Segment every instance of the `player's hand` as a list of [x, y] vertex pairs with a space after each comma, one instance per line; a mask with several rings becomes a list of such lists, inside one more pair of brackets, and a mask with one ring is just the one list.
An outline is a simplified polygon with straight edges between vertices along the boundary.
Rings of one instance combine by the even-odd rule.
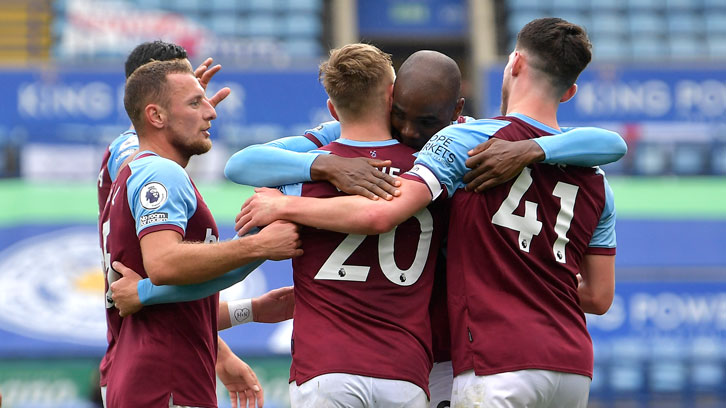
[[321, 154], [313, 162], [311, 168], [311, 179], [316, 180], [326, 180], [345, 193], [360, 195], [375, 200], [380, 197], [390, 201], [395, 196], [401, 195], [397, 188], [402, 183], [394, 177], [379, 170], [392, 165], [391, 160], [378, 160], [360, 157], [354, 158], [346, 158], [330, 154]]
[[252, 299], [252, 304], [254, 321], [266, 323], [276, 323], [293, 318], [295, 303], [293, 286], [281, 287], [283, 288], [274, 289], [258, 297]]
[[[213, 62], [213, 58], [207, 58], [207, 59], [195, 69], [194, 73], [203, 89], [206, 89], [213, 76], [223, 68], [218, 64], [210, 68]], [[215, 107], [231, 93], [231, 88], [225, 87], [221, 89], [213, 96], [209, 100], [210, 104]]]
[[468, 168], [472, 169], [464, 175], [463, 180], [466, 184], [466, 190], [479, 193], [485, 190], [503, 183], [517, 176], [523, 168], [532, 163], [545, 159], [544, 153], [537, 143], [531, 140], [507, 141], [491, 137], [488, 141], [477, 146], [468, 152], [469, 156], [465, 163]]
[[231, 352], [229, 353], [221, 353], [216, 364], [216, 373], [220, 380], [225, 386], [229, 393], [232, 408], [245, 407], [263, 407], [264, 401], [264, 392], [255, 373], [247, 364]]
[[118, 261], [112, 263], [113, 269], [117, 271], [122, 277], [110, 285], [112, 296], [115, 306], [119, 311], [121, 317], [125, 317], [137, 312], [143, 307], [138, 295], [137, 283], [141, 280], [141, 276], [131, 269], [127, 267]]
[[255, 227], [261, 227], [267, 225], [280, 218], [279, 215], [280, 208], [284, 205], [283, 201], [285, 197], [278, 189], [264, 188], [254, 188], [255, 193], [249, 198], [245, 202], [235, 219], [235, 229], [240, 237], [244, 235]]
[[304, 251], [300, 248], [302, 243], [299, 238], [298, 225], [287, 221], [274, 221], [268, 225], [264, 226], [259, 233], [253, 236], [256, 239], [264, 258], [272, 260], [282, 260], [302, 255]]

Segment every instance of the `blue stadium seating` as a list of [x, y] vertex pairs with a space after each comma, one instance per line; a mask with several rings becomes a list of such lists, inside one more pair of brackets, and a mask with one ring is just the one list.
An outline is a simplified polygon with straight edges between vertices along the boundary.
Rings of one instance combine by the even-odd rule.
[[705, 15], [705, 25], [706, 29], [709, 34], [726, 34], [726, 12], [710, 12]]
[[[598, 13], [602, 11], [621, 11], [625, 9], [627, 4], [627, 0], [612, 0], [608, 1], [596, 0], [590, 0], [590, 8], [594, 13]], [[587, 3], [587, 1], [583, 1], [583, 3]]]
[[648, 35], [641, 35], [631, 39], [631, 51], [632, 53], [631, 58], [635, 60], [641, 60], [658, 61], [667, 60], [669, 56], [669, 50], [664, 40], [658, 36]]
[[646, 11], [653, 12], [659, 10], [663, 5], [663, 0], [629, 0], [627, 3], [627, 7], [632, 11]]
[[519, 12], [523, 12], [542, 11], [548, 9], [550, 6], [550, 1], [532, 0], [509, 0], [508, 6], [512, 11]]
[[588, 30], [600, 60], [628, 61], [667, 60], [671, 58], [678, 60], [688, 60], [706, 56], [715, 59], [726, 58], [726, 46], [721, 39], [726, 36], [726, 0], [549, 0], [545, 1], [529, 0], [508, 0], [507, 5], [507, 25], [509, 36], [508, 44], [514, 43], [512, 39], [523, 25], [534, 18], [551, 15], [558, 16], [582, 25]]
[[703, 35], [704, 23], [702, 15], [689, 11], [679, 11], [670, 13], [667, 16], [667, 28], [670, 35], [684, 34], [699, 35]]
[[291, 12], [314, 12], [319, 13], [323, 8], [321, 0], [281, 0], [281, 7]]
[[239, 2], [235, 0], [210, 0], [208, 4], [212, 12], [232, 13], [246, 10], [246, 2]]
[[650, 12], [629, 12], [627, 16], [629, 27], [631, 34], [636, 37], [644, 34], [649, 35], [663, 35], [667, 27], [665, 20], [661, 15]]
[[679, 59], [697, 59], [702, 58], [706, 53], [706, 48], [703, 40], [693, 35], [671, 35], [669, 45], [671, 58], [678, 60]]
[[695, 11], [699, 11], [703, 6], [702, 0], [666, 0], [665, 2], [669, 12]]
[[715, 60], [720, 60], [722, 61], [726, 59], [726, 34], [717, 35], [713, 34], [706, 37], [705, 41], [705, 45], [708, 51], [708, 56]]
[[619, 13], [606, 11], [597, 14], [596, 18], [593, 18], [591, 23], [588, 27], [588, 32], [594, 35], [611, 35], [620, 36], [628, 30], [627, 20]]

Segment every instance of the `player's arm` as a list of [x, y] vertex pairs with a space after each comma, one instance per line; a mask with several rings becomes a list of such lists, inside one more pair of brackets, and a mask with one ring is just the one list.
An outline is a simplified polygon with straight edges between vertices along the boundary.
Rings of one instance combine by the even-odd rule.
[[[295, 226], [283, 223], [268, 226], [256, 234], [225, 242], [215, 242], [217, 237], [211, 237], [211, 243], [182, 241], [186, 232], [187, 224], [198, 210], [198, 198], [190, 179], [181, 167], [172, 161], [161, 159], [144, 159], [131, 163], [136, 165], [127, 181], [127, 194], [128, 206], [134, 218], [145, 271], [151, 282], [157, 285], [191, 284], [200, 283], [220, 276], [235, 268], [263, 259], [283, 259], [300, 254], [298, 234]], [[123, 199], [114, 195], [112, 200]]]
[[180, 285], [200, 283], [220, 276], [242, 265], [265, 259], [279, 260], [301, 255], [299, 237], [295, 226], [288, 223], [274, 223], [263, 228], [258, 234], [224, 242], [212, 243], [191, 243], [182, 241], [182, 235], [175, 230], [168, 229], [151, 232], [141, 237], [140, 244], [145, 270], [151, 282], [157, 285]]
[[225, 167], [225, 176], [236, 183], [255, 186], [265, 186], [272, 187], [310, 181], [327, 180], [346, 193], [363, 195], [369, 198], [380, 197], [389, 199], [397, 194], [395, 178], [378, 170], [379, 167], [390, 166], [390, 162], [364, 158], [346, 158], [314, 152], [314, 150], [339, 138], [340, 134], [340, 126], [337, 121], [323, 123], [316, 128], [306, 131], [305, 136], [296, 136], [279, 139], [265, 144], [249, 146], [234, 154], [228, 161]]
[[251, 322], [275, 323], [290, 319], [293, 317], [295, 303], [294, 296], [294, 291], [292, 286], [288, 286], [271, 290], [261, 296], [249, 299], [243, 299], [226, 302], [221, 300], [220, 304], [218, 318], [218, 330], [223, 330], [234, 326]]
[[215, 368], [216, 373], [220, 380], [225, 386], [229, 392], [232, 407], [248, 407], [263, 406], [264, 402], [264, 393], [261, 385], [255, 373], [247, 364], [234, 354], [220, 336], [218, 339], [218, 355]]
[[256, 189], [256, 194], [248, 199], [236, 219], [235, 229], [241, 234], [256, 226], [264, 225], [275, 220], [282, 219], [305, 225], [344, 233], [367, 234], [367, 235], [385, 233], [412, 216], [444, 192], [454, 192], [458, 186], [458, 181], [467, 169], [464, 164], [467, 151], [480, 142], [489, 138], [489, 134], [504, 127], [510, 122], [496, 121], [481, 121], [471, 125], [459, 125], [449, 126], [432, 137], [419, 153], [413, 168], [401, 177], [400, 196], [389, 201], [383, 200], [368, 200], [359, 196], [345, 196], [321, 199], [317, 198], [290, 196], [282, 196], [278, 191], [270, 189]]
[[392, 200], [370, 200], [360, 196], [345, 196], [321, 199], [308, 197], [285, 196], [272, 189], [256, 189], [256, 194], [247, 200], [237, 218], [236, 228], [242, 235], [252, 227], [264, 225], [275, 220], [286, 220], [300, 224], [345, 233], [373, 235], [387, 232], [416, 213], [430, 203], [432, 197], [426, 184], [402, 178], [399, 196]]
[[113, 267], [122, 277], [110, 285], [115, 307], [119, 310], [122, 318], [138, 311], [144, 306], [159, 304], [191, 301], [208, 297], [241, 281], [246, 277], [264, 261], [260, 260], [232, 270], [217, 278], [199, 284], [185, 285], [155, 285], [147, 278], [142, 279], [137, 273], [119, 262], [114, 262]]
[[615, 256], [607, 255], [602, 255], [588, 254], [584, 256], [580, 269], [580, 282], [578, 288], [578, 293], [580, 300], [580, 305], [585, 313], [588, 313], [601, 315], [607, 312], [613, 301], [615, 285]]
[[590, 167], [616, 161], [623, 157], [627, 151], [627, 145], [618, 133], [594, 127], [573, 128], [560, 134], [532, 139], [511, 142], [493, 138], [469, 151], [470, 158], [466, 161], [466, 166], [472, 169], [464, 177], [467, 190], [480, 192], [505, 182], [519, 174], [524, 167], [535, 162], [556, 163]]
[[580, 280], [578, 288], [578, 294], [580, 298], [580, 305], [585, 313], [604, 314], [610, 308], [614, 296], [615, 282], [615, 251], [616, 245], [615, 226], [616, 214], [614, 203], [613, 194], [605, 177], [603, 178], [605, 193], [605, 203], [601, 217], [591, 239], [590, 243], [579, 270]]

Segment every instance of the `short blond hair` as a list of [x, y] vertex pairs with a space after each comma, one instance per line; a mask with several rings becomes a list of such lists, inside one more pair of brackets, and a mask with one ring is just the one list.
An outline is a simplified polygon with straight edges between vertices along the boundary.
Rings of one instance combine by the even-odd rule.
[[340, 48], [331, 50], [329, 59], [321, 64], [319, 70], [319, 78], [333, 104], [338, 112], [352, 117], [356, 117], [372, 109], [381, 108], [385, 96], [386, 86], [392, 84], [394, 79], [391, 56], [370, 44], [357, 43], [347, 45]]

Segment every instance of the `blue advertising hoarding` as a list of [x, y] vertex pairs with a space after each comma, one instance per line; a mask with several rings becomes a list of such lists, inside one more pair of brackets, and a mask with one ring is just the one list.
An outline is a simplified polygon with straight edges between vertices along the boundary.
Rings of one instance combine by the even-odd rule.
[[[726, 123], [726, 71], [721, 67], [698, 66], [683, 68], [644, 67], [623, 65], [601, 65], [593, 64], [582, 73], [577, 81], [578, 91], [573, 100], [561, 105], [558, 114], [561, 123], [578, 124], [613, 122], [703, 122], [721, 124]], [[495, 65], [486, 70], [484, 74], [482, 97], [485, 117], [499, 116], [503, 65]]]
[[[0, 139], [10, 134], [23, 136], [25, 143], [58, 143], [103, 145], [130, 125], [123, 104], [124, 77], [120, 66], [118, 71], [59, 69], [0, 70], [0, 97], [7, 102], [0, 111]], [[303, 130], [330, 118], [325, 104], [327, 97], [323, 87], [318, 81], [317, 70], [313, 67], [305, 70], [278, 72], [231, 72], [224, 69], [216, 75], [208, 90], [210, 95], [225, 85], [232, 89], [232, 94], [217, 107], [218, 118], [213, 122], [212, 136], [226, 141], [229, 145], [238, 146], [262, 142], [278, 137], [298, 134]]]

